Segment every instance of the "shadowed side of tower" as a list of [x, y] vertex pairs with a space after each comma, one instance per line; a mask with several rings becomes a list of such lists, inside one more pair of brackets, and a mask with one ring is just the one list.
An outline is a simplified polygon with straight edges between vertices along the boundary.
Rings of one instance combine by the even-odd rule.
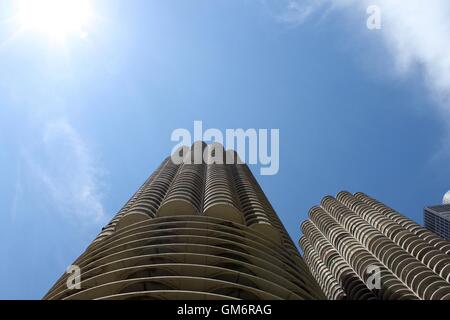
[[[178, 164], [169, 156], [138, 190], [85, 251], [73, 264], [81, 268], [81, 288], [73, 290], [67, 287], [68, 274], [63, 275], [48, 292], [43, 299], [325, 299], [324, 295], [308, 269], [282, 224], [248, 167], [236, 161], [228, 165], [220, 161], [231, 155], [238, 156], [232, 151], [225, 151], [221, 145], [197, 142], [190, 148], [180, 149], [178, 153], [185, 160]], [[206, 160], [198, 160], [198, 155], [204, 155]]]

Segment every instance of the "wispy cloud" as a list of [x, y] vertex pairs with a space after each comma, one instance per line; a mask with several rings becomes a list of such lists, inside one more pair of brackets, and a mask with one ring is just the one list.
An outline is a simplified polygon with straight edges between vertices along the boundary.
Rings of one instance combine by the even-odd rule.
[[380, 0], [376, 1], [360, 0], [344, 0], [340, 1], [326, 0], [286, 0], [283, 13], [279, 16], [282, 21], [293, 24], [301, 24], [315, 19], [331, 12], [340, 13], [340, 18], [351, 19], [358, 23], [360, 30], [364, 31], [365, 23], [361, 23], [366, 17], [366, 8], [373, 4], [380, 6], [382, 17], [382, 30], [372, 32], [381, 32], [382, 45], [387, 49], [389, 57], [384, 57], [394, 62], [396, 75], [404, 77], [413, 71], [423, 75], [423, 81], [435, 102], [439, 117], [445, 121], [450, 134], [450, 43], [449, 39], [450, 31], [450, 2], [446, 0]]
[[310, 16], [318, 11], [324, 5], [323, 1], [301, 1], [303, 2], [292, 0], [287, 2], [286, 9], [283, 13], [278, 16], [279, 20], [290, 24], [299, 25], [305, 22]]
[[24, 154], [25, 161], [33, 174], [44, 188], [44, 192], [48, 195], [55, 210], [78, 222], [93, 223], [102, 223], [105, 218], [104, 208], [102, 202], [100, 178], [102, 173], [90, 151], [80, 135], [67, 120], [57, 120], [49, 123], [45, 126], [38, 149], [26, 150]]
[[22, 187], [21, 168], [21, 164], [19, 161], [17, 168], [16, 180], [14, 189], [14, 193], [11, 206], [11, 219], [13, 222], [16, 218], [19, 202], [22, 195]]

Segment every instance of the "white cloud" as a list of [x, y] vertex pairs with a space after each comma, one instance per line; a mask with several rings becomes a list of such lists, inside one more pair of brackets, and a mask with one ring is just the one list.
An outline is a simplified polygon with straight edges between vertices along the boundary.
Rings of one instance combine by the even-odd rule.
[[54, 210], [68, 216], [78, 222], [93, 223], [104, 223], [105, 214], [101, 199], [101, 190], [100, 179], [102, 173], [80, 135], [66, 120], [59, 120], [49, 123], [45, 127], [39, 149], [33, 148], [24, 152], [25, 160], [34, 175], [45, 189], [42, 195], [48, 195]]
[[20, 161], [17, 167], [17, 169], [16, 180], [14, 189], [14, 193], [12, 201], [11, 210], [11, 218], [13, 222], [16, 218], [18, 206], [22, 192], [22, 187], [21, 170], [21, 166]]
[[345, 17], [359, 23], [363, 31], [365, 27], [366, 9], [369, 5], [374, 4], [380, 7], [382, 15], [382, 30], [369, 32], [381, 32], [383, 43], [395, 63], [397, 76], [406, 76], [409, 72], [418, 70], [423, 76], [423, 80], [436, 104], [440, 116], [447, 121], [450, 129], [450, 10], [450, 0], [380, 0], [376, 1], [360, 0], [346, 0], [342, 1], [324, 0], [313, 1], [307, 0], [287, 0], [285, 4], [285, 12], [279, 16], [281, 20], [289, 23], [300, 24], [308, 20], [312, 20], [319, 16], [333, 12], [345, 13]]
[[304, 23], [311, 15], [315, 13], [324, 6], [324, 1], [313, 1], [309, 0], [305, 1], [301, 1], [290, 0], [287, 4], [286, 10], [277, 18], [281, 21], [292, 24], [297, 25]]

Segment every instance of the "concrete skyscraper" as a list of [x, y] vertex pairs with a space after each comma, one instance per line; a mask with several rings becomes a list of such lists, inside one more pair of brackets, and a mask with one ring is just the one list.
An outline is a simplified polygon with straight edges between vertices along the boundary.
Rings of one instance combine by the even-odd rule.
[[[177, 165], [169, 156], [123, 207], [86, 250], [73, 264], [80, 270], [81, 282], [77, 289], [67, 287], [68, 274], [64, 274], [48, 292], [43, 299], [324, 299], [325, 297], [248, 167], [244, 164], [221, 164], [210, 159], [225, 159], [227, 155], [235, 155], [234, 151], [224, 152], [222, 145], [196, 143], [190, 148], [180, 150], [180, 155], [189, 160]], [[203, 152], [209, 157], [207, 161], [196, 162], [194, 155]]]
[[323, 198], [320, 205], [312, 208], [309, 213], [309, 219], [301, 225], [304, 235], [299, 241], [304, 253], [304, 258], [323, 290], [330, 299], [362, 299], [439, 299], [450, 300], [450, 243], [446, 241], [397, 212], [374, 199], [362, 193], [351, 194], [347, 192], [340, 192], [336, 198], [329, 196]]

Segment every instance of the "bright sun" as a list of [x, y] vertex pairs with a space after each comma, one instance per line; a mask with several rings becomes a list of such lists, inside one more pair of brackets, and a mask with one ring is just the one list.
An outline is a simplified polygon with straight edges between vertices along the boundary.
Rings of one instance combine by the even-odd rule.
[[93, 15], [91, 1], [89, 0], [18, 0], [18, 16], [21, 26], [28, 31], [36, 31], [56, 40], [62, 40], [70, 35], [76, 35], [84, 38], [87, 34], [86, 29]]

